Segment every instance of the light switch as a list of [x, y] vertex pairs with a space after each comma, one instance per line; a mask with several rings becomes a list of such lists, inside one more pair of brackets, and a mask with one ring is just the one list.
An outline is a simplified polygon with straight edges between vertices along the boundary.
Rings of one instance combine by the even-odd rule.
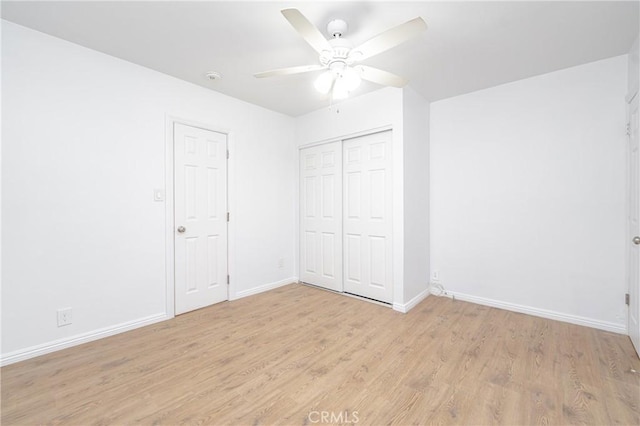
[[164, 201], [164, 190], [162, 189], [154, 189], [154, 201]]

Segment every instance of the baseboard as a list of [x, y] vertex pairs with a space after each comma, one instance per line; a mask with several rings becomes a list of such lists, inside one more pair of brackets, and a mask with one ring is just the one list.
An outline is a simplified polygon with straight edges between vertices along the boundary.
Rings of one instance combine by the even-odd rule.
[[65, 338], [4, 354], [0, 358], [0, 367], [39, 356], [103, 338], [142, 327], [172, 318], [165, 313], [160, 313], [132, 321], [119, 324], [111, 327], [107, 327], [97, 330]]
[[408, 312], [428, 296], [429, 296], [429, 289], [427, 288], [414, 297], [406, 303], [402, 304], [394, 302], [393, 305], [393, 310], [404, 313]]
[[574, 324], [626, 335], [628, 330], [625, 325], [574, 315], [543, 309], [480, 297], [457, 292], [447, 291], [448, 294], [459, 300], [521, 313], [535, 316]]
[[298, 277], [291, 277], [286, 279], [271, 283], [266, 284], [252, 288], [247, 290], [243, 290], [236, 293], [235, 297], [234, 297], [229, 300], [235, 300], [257, 294], [264, 292], [286, 285], [298, 282]]
[[[165, 313], [160, 313], [143, 318], [90, 332], [77, 335], [30, 347], [5, 354], [0, 355], [0, 367], [46, 354], [103, 338], [173, 318]], [[271, 290], [292, 283], [298, 282], [298, 277], [292, 277], [287, 279], [238, 292], [233, 300]]]

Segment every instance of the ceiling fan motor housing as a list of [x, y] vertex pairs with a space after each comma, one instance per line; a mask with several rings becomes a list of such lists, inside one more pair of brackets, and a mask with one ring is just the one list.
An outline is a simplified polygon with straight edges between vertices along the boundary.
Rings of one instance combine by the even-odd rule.
[[352, 43], [351, 43], [346, 39], [338, 37], [328, 40], [329, 44], [331, 45], [332, 49], [331, 51], [323, 51], [320, 55], [320, 60], [321, 64], [326, 66], [336, 61], [339, 61], [347, 63], [349, 58], [349, 55], [353, 47]]

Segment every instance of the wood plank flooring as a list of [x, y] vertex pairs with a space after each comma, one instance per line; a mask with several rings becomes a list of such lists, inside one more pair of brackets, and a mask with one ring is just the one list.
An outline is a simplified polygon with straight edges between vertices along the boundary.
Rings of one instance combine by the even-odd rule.
[[640, 362], [626, 336], [443, 298], [429, 297], [405, 315], [389, 308], [293, 283], [269, 292], [231, 302], [225, 302], [161, 323], [1, 368], [1, 425], [69, 424], [74, 425], [150, 425], [199, 424], [230, 425], [359, 423], [364, 425], [393, 424], [530, 425], [589, 424], [593, 425], [640, 424], [640, 374]]

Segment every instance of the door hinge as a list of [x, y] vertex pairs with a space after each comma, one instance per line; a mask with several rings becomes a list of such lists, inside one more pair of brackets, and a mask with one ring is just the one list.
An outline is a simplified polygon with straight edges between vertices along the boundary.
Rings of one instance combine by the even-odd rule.
[[230, 220], [230, 212], [227, 212], [227, 222], [231, 221]]
[[229, 159], [230, 158], [230, 154], [228, 149], [226, 152], [226, 158]]
[[631, 127], [630, 123], [627, 123], [626, 126], [626, 134], [627, 136], [631, 136]]
[[629, 293], [626, 293], [625, 296], [625, 304], [628, 305], [630, 304], [630, 297]]
[[231, 276], [227, 275], [227, 283], [229, 286], [230, 282], [230, 277]]

